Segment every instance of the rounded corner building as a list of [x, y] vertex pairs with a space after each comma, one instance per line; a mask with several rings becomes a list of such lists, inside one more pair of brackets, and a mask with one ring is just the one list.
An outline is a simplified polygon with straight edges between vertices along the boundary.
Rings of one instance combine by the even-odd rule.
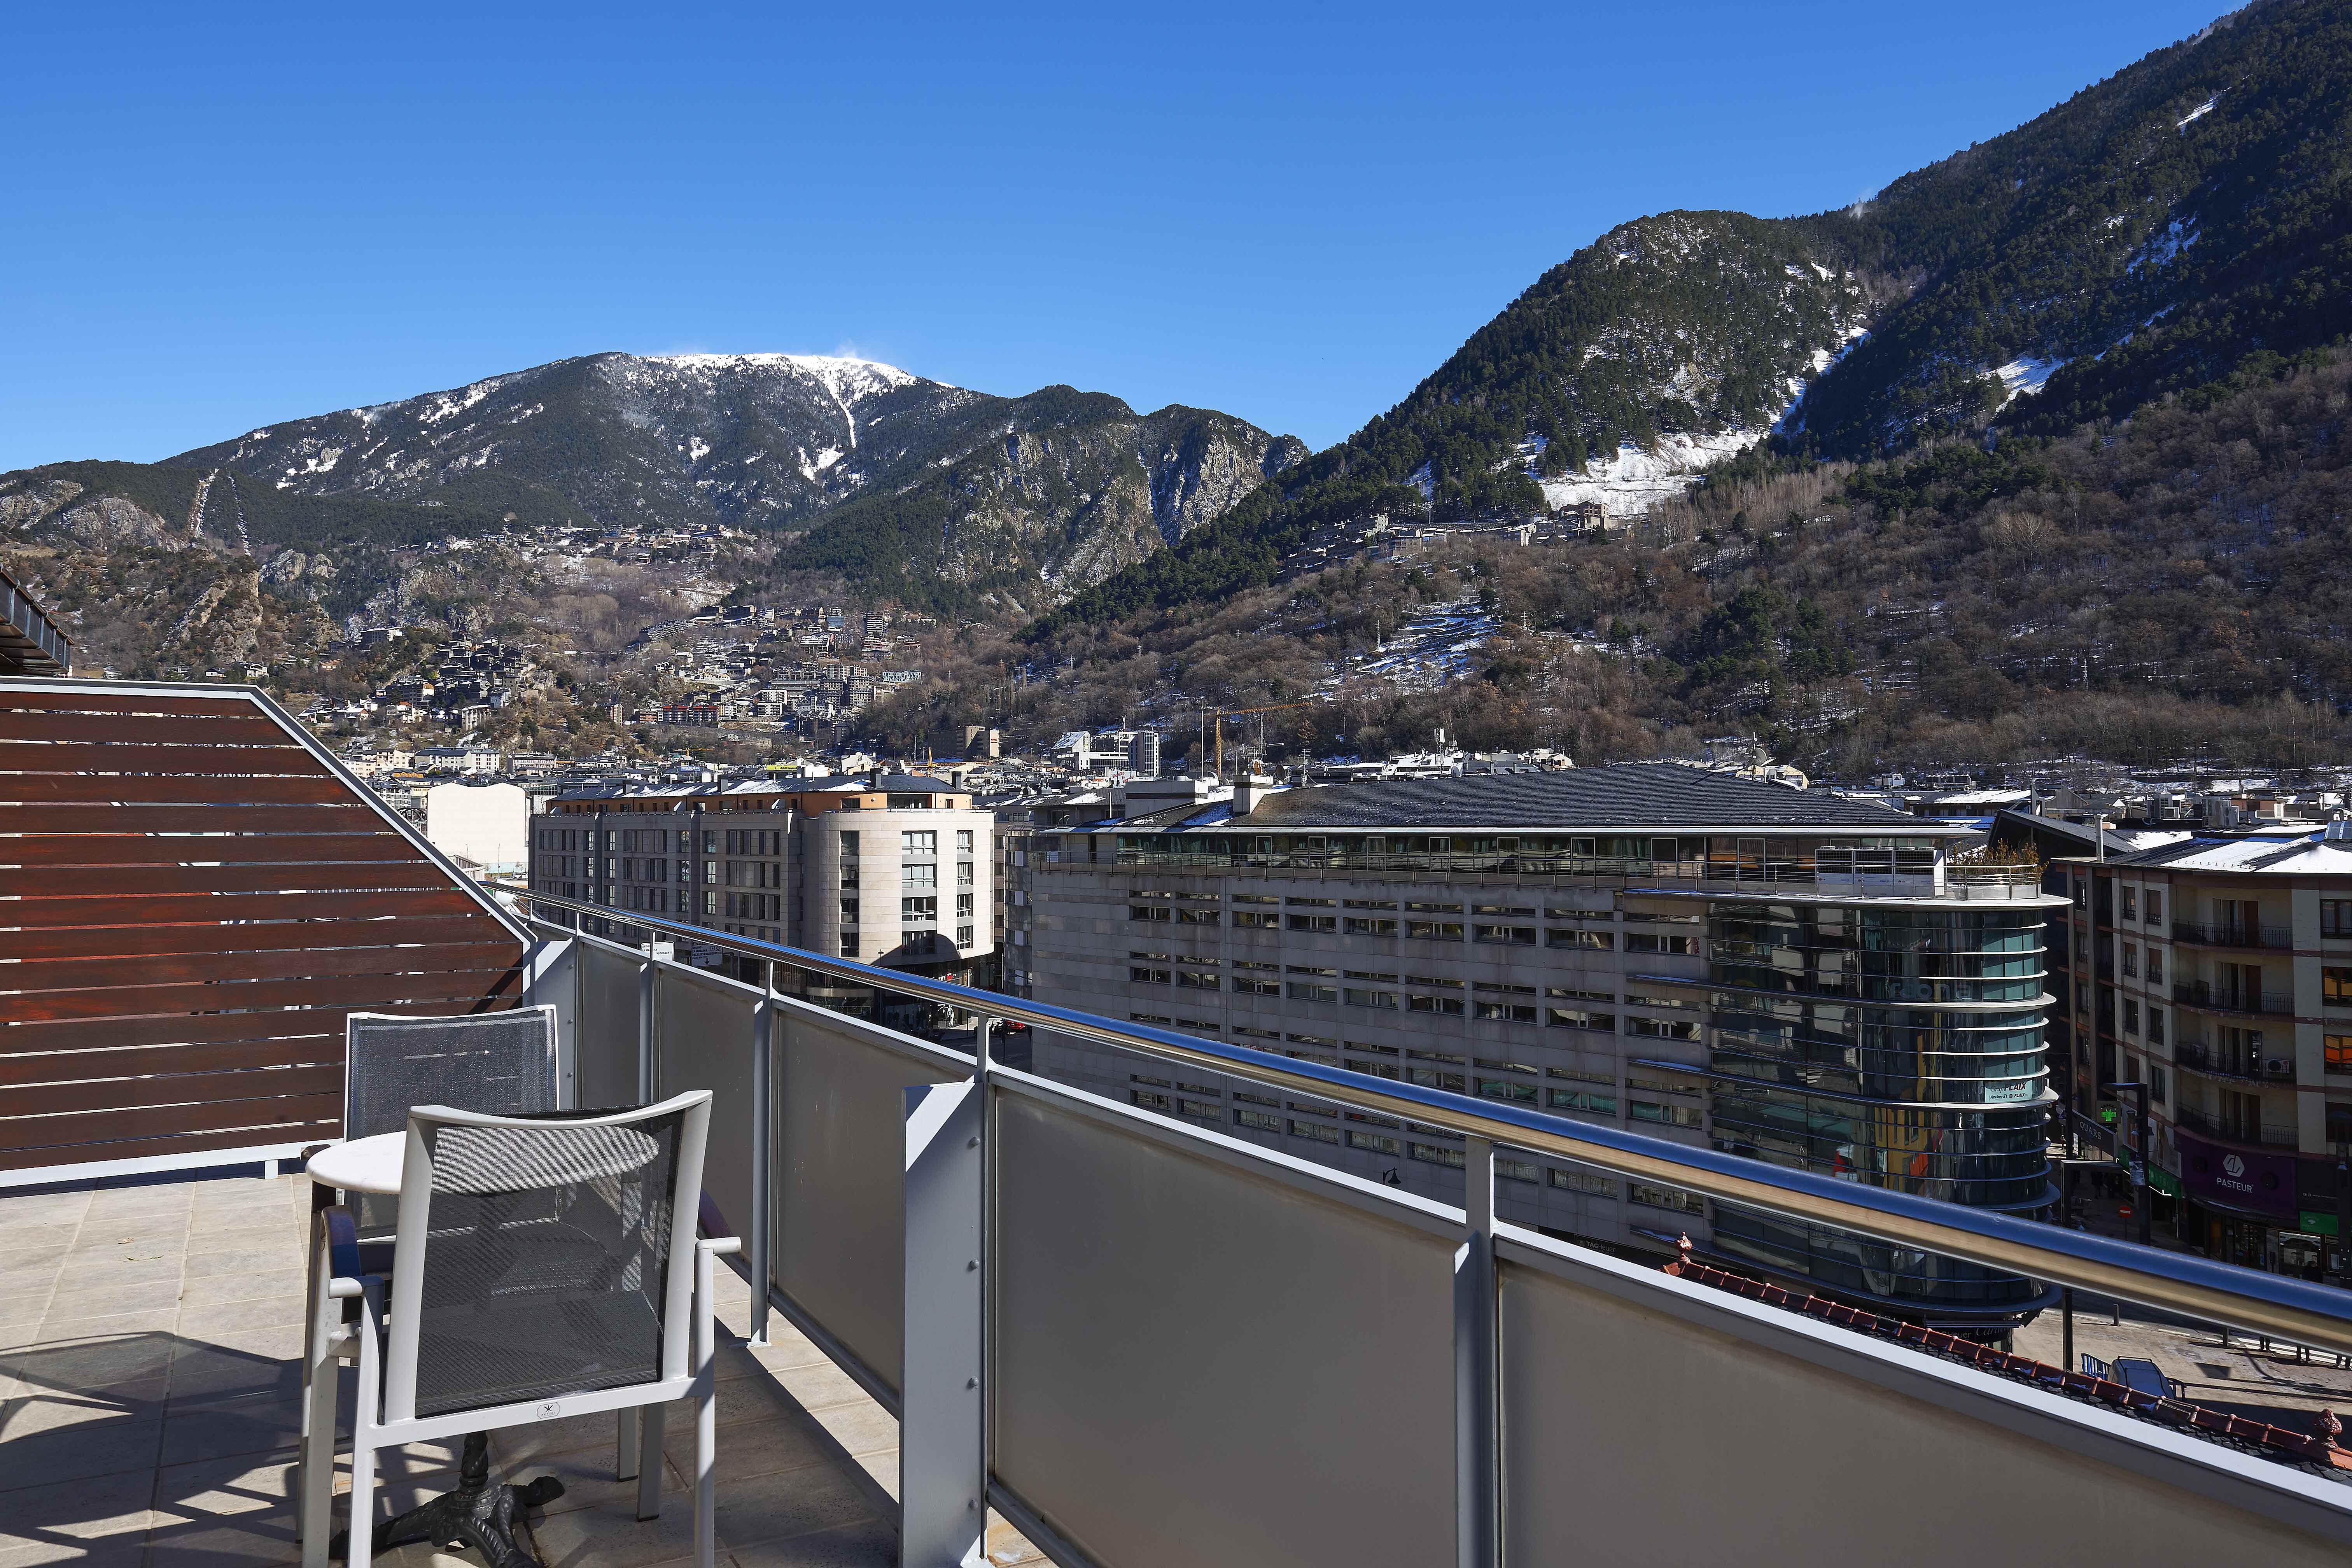
[[[1971, 1205], [2041, 1216], [2057, 1198], [2048, 1177], [2042, 928], [2048, 905], [2036, 867], [1958, 864], [1952, 847], [1968, 831], [1864, 801], [1685, 764], [1658, 763], [1564, 771], [1216, 792], [1154, 814], [1061, 826], [1041, 807], [1013, 897], [1026, 907], [1029, 993], [1040, 999], [1321, 1062]], [[2055, 1298], [2037, 1281], [1543, 1160], [1498, 1159], [1500, 1216], [1571, 1240], [1660, 1258], [1684, 1235], [1717, 1264], [1957, 1332], [1995, 1338]], [[1108, 1097], [1447, 1201], [1459, 1201], [1463, 1144], [1441, 1131], [1267, 1093], [1234, 1079], [1190, 1081], [1103, 1047], [1046, 1036], [1035, 1044], [1036, 1069]]]

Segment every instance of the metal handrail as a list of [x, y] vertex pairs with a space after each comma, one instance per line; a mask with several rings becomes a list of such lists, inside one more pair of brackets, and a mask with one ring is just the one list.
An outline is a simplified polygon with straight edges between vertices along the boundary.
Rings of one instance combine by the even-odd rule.
[[2352, 1293], [1986, 1211], [1855, 1184], [1486, 1100], [1211, 1041], [727, 933], [690, 923], [493, 881], [487, 886], [523, 900], [711, 946], [751, 960], [784, 964], [1109, 1047], [1591, 1166], [1630, 1179], [1656, 1183], [1806, 1225], [1822, 1226], [2183, 1314], [2191, 1318], [2352, 1353]]

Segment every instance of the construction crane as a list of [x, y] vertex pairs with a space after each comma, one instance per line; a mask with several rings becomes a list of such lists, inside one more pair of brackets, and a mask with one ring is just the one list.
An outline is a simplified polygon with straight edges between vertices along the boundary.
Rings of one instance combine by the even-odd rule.
[[1228, 718], [1321, 705], [1322, 699], [1307, 700], [1238, 710], [1220, 710], [1214, 714], [1214, 775], [1221, 783], [1223, 778], [1222, 760], [1223, 719]]

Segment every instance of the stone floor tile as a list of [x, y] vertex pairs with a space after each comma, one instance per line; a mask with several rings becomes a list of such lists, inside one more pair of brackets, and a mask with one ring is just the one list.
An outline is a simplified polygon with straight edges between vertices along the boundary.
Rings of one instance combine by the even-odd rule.
[[224, 1276], [209, 1276], [184, 1280], [178, 1289], [184, 1307], [227, 1303], [277, 1297], [305, 1297], [308, 1288], [307, 1275], [298, 1258], [289, 1254], [289, 1266], [283, 1268]]
[[68, 1257], [56, 1278], [59, 1294], [72, 1294], [166, 1279], [176, 1282], [181, 1279], [186, 1259], [181, 1251], [129, 1253], [124, 1251]]
[[16, 1550], [58, 1542], [90, 1542], [143, 1534], [148, 1526], [152, 1475], [123, 1471], [108, 1475], [0, 1490], [0, 1549]]
[[182, 1284], [175, 1276], [141, 1282], [53, 1292], [47, 1315], [60, 1321], [85, 1321], [131, 1313], [157, 1311], [178, 1307], [182, 1297]]
[[636, 1520], [633, 1495], [567, 1511], [551, 1512], [532, 1523], [533, 1540], [547, 1568], [652, 1568], [688, 1555], [694, 1543], [691, 1501], [681, 1497], [668, 1497], [660, 1518], [647, 1522]]
[[[172, 1407], [165, 1412], [161, 1454], [163, 1463], [168, 1466], [196, 1461], [211, 1457], [255, 1456], [292, 1449], [299, 1442], [302, 1424], [299, 1401], [273, 1396], [261, 1396], [217, 1404]], [[347, 1427], [348, 1415], [339, 1418]]]
[[45, 1270], [53, 1272], [72, 1248], [72, 1239], [46, 1236], [33, 1241], [19, 1237], [0, 1237], [0, 1279], [31, 1279]]
[[815, 1364], [774, 1370], [776, 1384], [805, 1408], [814, 1412], [828, 1405], [867, 1400], [871, 1398], [853, 1378], [828, 1361]]
[[718, 1537], [732, 1550], [808, 1534], [879, 1518], [870, 1489], [828, 1464], [740, 1479], [717, 1489]]
[[167, 1331], [99, 1336], [39, 1342], [10, 1352], [10, 1371], [22, 1384], [43, 1390], [97, 1390], [158, 1380], [167, 1373], [177, 1341]]
[[898, 1561], [898, 1534], [887, 1520], [873, 1518], [806, 1534], [740, 1546], [719, 1538], [740, 1568], [894, 1568]]
[[184, 1278], [192, 1282], [212, 1277], [232, 1276], [261, 1271], [281, 1271], [288, 1266], [290, 1256], [299, 1268], [299, 1255], [291, 1255], [286, 1247], [268, 1247], [217, 1250], [207, 1247], [192, 1250], [186, 1258]]
[[193, 1280], [184, 1287], [176, 1330], [184, 1339], [210, 1340], [218, 1335], [302, 1326], [308, 1303], [300, 1292], [235, 1301], [214, 1301]]
[[53, 1302], [52, 1310], [45, 1316], [43, 1327], [32, 1342], [33, 1346], [71, 1341], [118, 1340], [132, 1336], [169, 1336], [175, 1328], [180, 1311], [176, 1304], [96, 1317], [58, 1312]]
[[[835, 1462], [839, 1454], [806, 1416], [794, 1410], [790, 1415], [780, 1415], [719, 1428], [715, 1434], [715, 1470], [723, 1491], [738, 1479]], [[672, 1464], [682, 1476], [692, 1475], [698, 1442], [690, 1421], [681, 1428], [666, 1430], [665, 1448]]]
[[209, 1403], [266, 1394], [293, 1398], [302, 1386], [299, 1362], [304, 1335], [299, 1324], [281, 1328], [218, 1332], [197, 1338], [182, 1338], [172, 1361], [170, 1397], [173, 1405]]
[[5, 1447], [6, 1479], [18, 1487], [54, 1488], [64, 1482], [136, 1472], [151, 1476], [157, 1460], [162, 1426], [160, 1414], [144, 1417], [56, 1426], [9, 1439]]

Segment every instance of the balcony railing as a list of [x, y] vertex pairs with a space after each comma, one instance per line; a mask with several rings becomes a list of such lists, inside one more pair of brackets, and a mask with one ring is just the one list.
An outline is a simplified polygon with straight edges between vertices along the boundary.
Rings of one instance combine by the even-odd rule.
[[[2218, 1554], [2317, 1565], [2352, 1544], [2352, 1489], [2321, 1473], [2084, 1406], [2051, 1388], [1969, 1373], [1922, 1349], [1838, 1327], [1837, 1310], [1794, 1312], [1496, 1221], [1496, 1156], [1543, 1155], [1806, 1229], [1871, 1237], [1904, 1259], [1933, 1253], [2318, 1347], [2352, 1349], [2352, 1296], [2305, 1283], [1582, 1122], [638, 916], [642, 934], [716, 946], [741, 963], [749, 983], [552, 923], [534, 995], [558, 1005], [579, 1103], [710, 1087], [733, 1114], [713, 1121], [707, 1190], [748, 1242], [748, 1273], [782, 1313], [899, 1419], [902, 1563], [967, 1561], [989, 1502], [1058, 1561], [1125, 1568], [1222, 1562], [1454, 1563], [1646, 1560], [1707, 1561], [1872, 1560], [1949, 1502], [1953, 1476], [2003, 1505], [1983, 1514], [1970, 1549], [2041, 1558], [2179, 1556], [2186, 1531]], [[1463, 1204], [1449, 1206], [1089, 1094], [994, 1060], [989, 1032], [1004, 1021], [1030, 1026], [1040, 1060], [1055, 1037], [1461, 1137]], [[806, 1002], [784, 988], [795, 971], [980, 1016], [977, 1051], [948, 1049]], [[1757, 1464], [1755, 1433], [1800, 1430], [1820, 1440], [1795, 1463]], [[2144, 1484], [2124, 1514], [2078, 1506], [2121, 1466]], [[615, 918], [600, 907], [516, 890], [541, 919]], [[1914, 1463], [1921, 1421], [1936, 1423], [1933, 1471]]]
[[2298, 1128], [2289, 1123], [2267, 1122], [2257, 1125], [2250, 1122], [2219, 1120], [2202, 1112], [2185, 1109], [2176, 1113], [2175, 1121], [2179, 1129], [2226, 1142], [2257, 1147], [2296, 1149], [2299, 1143]]
[[2175, 1004], [2208, 1011], [2262, 1016], [2293, 1016], [2295, 1010], [2292, 993], [2263, 991], [2237, 987], [2217, 986], [2206, 982], [2177, 984], [2172, 990]]
[[2176, 1066], [2212, 1077], [2252, 1082], [2293, 1082], [2296, 1075], [2291, 1042], [2284, 1041], [2270, 1048], [2228, 1047], [2208, 1042], [2182, 1041], [2174, 1046], [2173, 1055]]
[[2294, 944], [2291, 926], [2234, 922], [2199, 922], [2176, 920], [2170, 923], [2173, 941], [2218, 947], [2255, 950], [2291, 951]]

